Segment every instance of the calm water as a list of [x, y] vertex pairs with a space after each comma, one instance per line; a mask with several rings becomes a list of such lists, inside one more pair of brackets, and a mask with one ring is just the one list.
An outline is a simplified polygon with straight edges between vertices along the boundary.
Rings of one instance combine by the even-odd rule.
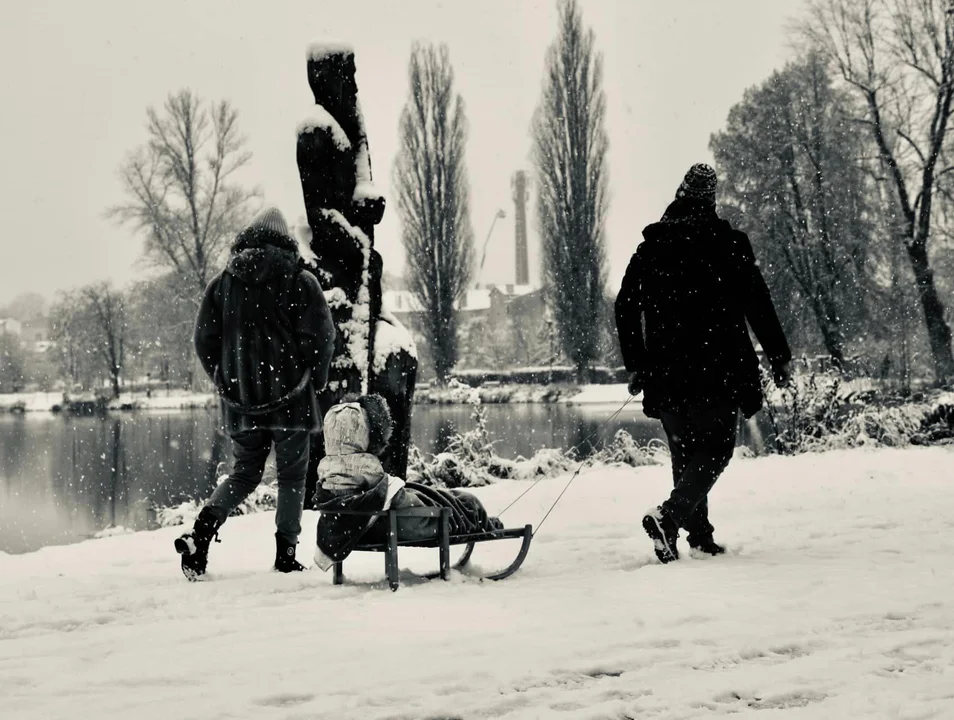
[[[77, 542], [113, 525], [145, 530], [155, 525], [153, 505], [172, 505], [190, 497], [204, 499], [214, 485], [213, 442], [217, 413], [199, 410], [167, 413], [138, 412], [104, 417], [72, 417], [38, 413], [0, 416], [0, 551], [10, 553], [28, 552], [47, 545]], [[506, 457], [529, 456], [543, 447], [572, 447], [582, 443], [582, 456], [611, 439], [616, 430], [623, 427], [640, 442], [665, 438], [659, 423], [644, 417], [638, 409], [628, 410], [604, 426], [617, 407], [577, 407], [561, 405], [485, 405], [489, 432], [499, 455]], [[463, 406], [415, 406], [412, 424], [413, 443], [426, 452], [438, 452], [451, 434], [474, 427], [470, 409]], [[753, 447], [760, 443], [747, 427], [739, 441]]]

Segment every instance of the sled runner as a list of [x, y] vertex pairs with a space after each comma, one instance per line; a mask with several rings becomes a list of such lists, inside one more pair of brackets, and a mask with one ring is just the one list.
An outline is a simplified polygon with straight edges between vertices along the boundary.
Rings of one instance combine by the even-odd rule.
[[[495, 540], [522, 539], [522, 544], [514, 561], [504, 570], [482, 577], [492, 580], [502, 580], [515, 573], [527, 556], [532, 538], [532, 525], [528, 524], [521, 528], [507, 528], [484, 532], [453, 535], [449, 532], [452, 509], [437, 507], [412, 507], [374, 512], [335, 510], [335, 514], [361, 515], [369, 518], [386, 515], [389, 519], [386, 543], [360, 543], [354, 547], [354, 551], [385, 553], [385, 571], [391, 591], [396, 591], [399, 585], [398, 547], [439, 548], [439, 572], [424, 575], [429, 578], [449, 579], [451, 569], [461, 569], [468, 564], [476, 544]], [[398, 519], [404, 517], [439, 517], [439, 533], [436, 538], [424, 540], [398, 540]], [[343, 561], [336, 561], [334, 565], [333, 576], [334, 585], [343, 584]], [[457, 562], [450, 565], [450, 545], [466, 545], [465, 549]]]

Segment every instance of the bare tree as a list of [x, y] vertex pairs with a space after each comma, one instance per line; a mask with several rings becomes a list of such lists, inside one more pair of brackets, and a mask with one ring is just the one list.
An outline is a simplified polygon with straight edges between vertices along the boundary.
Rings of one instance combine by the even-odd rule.
[[864, 110], [858, 120], [870, 133], [882, 165], [893, 187], [897, 211], [893, 220], [893, 231], [904, 247], [913, 272], [929, 338], [936, 377], [940, 382], [954, 377], [951, 332], [937, 287], [929, 255], [935, 194], [942, 178], [954, 169], [943, 164], [954, 95], [954, 6], [950, 0], [811, 0], [811, 17], [803, 28], [809, 39], [832, 58], [846, 83], [862, 97]]
[[125, 297], [105, 282], [87, 286], [63, 295], [53, 306], [50, 313], [52, 331], [51, 335], [56, 341], [61, 353], [62, 370], [75, 382], [79, 382], [88, 389], [95, 378], [108, 378], [115, 398], [120, 395], [120, 381], [125, 364], [126, 352], [131, 333], [127, 317]]
[[539, 187], [537, 209], [542, 242], [544, 285], [564, 351], [576, 366], [578, 378], [583, 380], [590, 366], [600, 355], [602, 323], [598, 322], [604, 311], [607, 270], [604, 230], [608, 202], [607, 135], [604, 127], [605, 101], [602, 85], [602, 56], [594, 51], [595, 39], [592, 30], [584, 30], [581, 13], [576, 0], [562, 0], [560, 4], [558, 37], [548, 50], [541, 97], [532, 124], [533, 147], [532, 157]]
[[24, 350], [20, 343], [19, 338], [11, 333], [7, 333], [0, 329], [0, 392], [5, 393], [18, 392], [22, 390], [26, 381], [26, 360]]
[[474, 256], [473, 233], [469, 213], [469, 192], [465, 164], [467, 126], [463, 100], [453, 89], [453, 70], [446, 45], [439, 47], [414, 45], [409, 62], [409, 96], [400, 118], [400, 147], [394, 170], [398, 208], [402, 223], [402, 240], [406, 254], [409, 288], [421, 304], [423, 329], [429, 343], [438, 381], [445, 382], [458, 359], [458, 309], [473, 272]]
[[[837, 367], [845, 367], [849, 337], [869, 334], [864, 302], [870, 288], [867, 265], [875, 255], [871, 222], [872, 207], [867, 196], [872, 186], [858, 160], [864, 153], [865, 143], [850, 120], [853, 108], [844, 90], [833, 89], [825, 58], [810, 52], [750, 91], [730, 110], [726, 130], [713, 135], [709, 143], [722, 173], [721, 198], [725, 211], [753, 232], [753, 243], [777, 296], [789, 300], [780, 304], [780, 312], [789, 327], [795, 325], [821, 337], [821, 342]], [[803, 313], [806, 304], [812, 314]]]
[[250, 201], [259, 194], [234, 183], [234, 174], [251, 158], [238, 129], [238, 112], [226, 101], [206, 104], [187, 89], [167, 97], [162, 114], [150, 107], [147, 111], [148, 143], [134, 151], [121, 167], [121, 179], [128, 202], [110, 209], [111, 216], [145, 234], [145, 255], [153, 262], [188, 279], [196, 302], [220, 264], [230, 241], [247, 219]]
[[71, 291], [59, 294], [50, 311], [51, 340], [55, 341], [55, 348], [60, 366], [60, 372], [70, 380], [72, 385], [79, 384], [87, 390], [92, 382], [92, 373], [88, 357], [84, 351], [85, 343], [85, 330], [81, 317], [79, 293]]
[[121, 294], [111, 288], [107, 282], [84, 287], [81, 291], [81, 297], [85, 304], [84, 310], [88, 319], [92, 349], [100, 358], [110, 381], [114, 397], [120, 397], [120, 378], [124, 365], [128, 326], [126, 320], [125, 301]]

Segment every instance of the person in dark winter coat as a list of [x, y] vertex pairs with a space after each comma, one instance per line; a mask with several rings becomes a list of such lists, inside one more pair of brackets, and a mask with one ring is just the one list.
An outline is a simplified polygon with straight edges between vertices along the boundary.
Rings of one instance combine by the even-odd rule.
[[712, 555], [725, 552], [714, 540], [708, 516], [708, 494], [734, 452], [738, 413], [750, 418], [763, 407], [759, 363], [746, 326], [747, 320], [766, 354], [778, 383], [789, 383], [791, 353], [747, 236], [717, 215], [715, 206], [716, 174], [707, 164], [691, 166], [660, 221], [647, 226], [627, 269], [615, 305], [617, 330], [632, 395], [643, 393], [643, 412], [661, 420], [669, 441], [674, 483], [670, 497], [643, 517], [643, 527], [654, 542], [656, 555], [663, 563], [678, 559], [677, 541], [680, 527], [687, 530], [690, 547]]
[[315, 276], [304, 271], [298, 246], [279, 210], [267, 207], [235, 239], [226, 268], [208, 284], [196, 320], [194, 346], [204, 370], [213, 381], [221, 399], [225, 426], [232, 440], [234, 459], [233, 473], [219, 485], [196, 519], [194, 530], [175, 541], [185, 575], [194, 580], [205, 573], [209, 544], [229, 515], [260, 483], [267, 457], [275, 444], [278, 485], [276, 520], [276, 569], [285, 573], [304, 569], [295, 559], [295, 550], [301, 530], [305, 479], [309, 456], [310, 436], [322, 428], [315, 395], [326, 385], [335, 335], [329, 308]]

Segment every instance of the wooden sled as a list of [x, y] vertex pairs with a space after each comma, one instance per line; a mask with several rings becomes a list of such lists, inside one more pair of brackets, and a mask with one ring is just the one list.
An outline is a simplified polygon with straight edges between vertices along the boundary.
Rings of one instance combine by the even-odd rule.
[[[358, 543], [353, 551], [380, 552], [385, 553], [385, 571], [391, 591], [397, 591], [399, 583], [398, 547], [439, 548], [439, 572], [424, 575], [429, 578], [449, 579], [451, 569], [461, 569], [467, 565], [477, 543], [497, 540], [522, 538], [522, 544], [514, 561], [502, 571], [482, 576], [486, 579], [499, 580], [507, 578], [518, 570], [527, 556], [532, 538], [532, 525], [528, 524], [521, 528], [502, 529], [493, 531], [455, 535], [450, 534], [451, 509], [435, 507], [413, 507], [375, 512], [336, 510], [328, 512], [332, 514], [344, 514], [370, 517], [388, 515], [388, 534], [386, 543]], [[397, 531], [398, 519], [404, 517], [439, 517], [439, 532], [436, 538], [421, 540], [399, 540]], [[343, 584], [343, 561], [334, 562], [333, 581], [337, 586]], [[453, 566], [450, 561], [450, 545], [466, 545], [462, 554]]]

